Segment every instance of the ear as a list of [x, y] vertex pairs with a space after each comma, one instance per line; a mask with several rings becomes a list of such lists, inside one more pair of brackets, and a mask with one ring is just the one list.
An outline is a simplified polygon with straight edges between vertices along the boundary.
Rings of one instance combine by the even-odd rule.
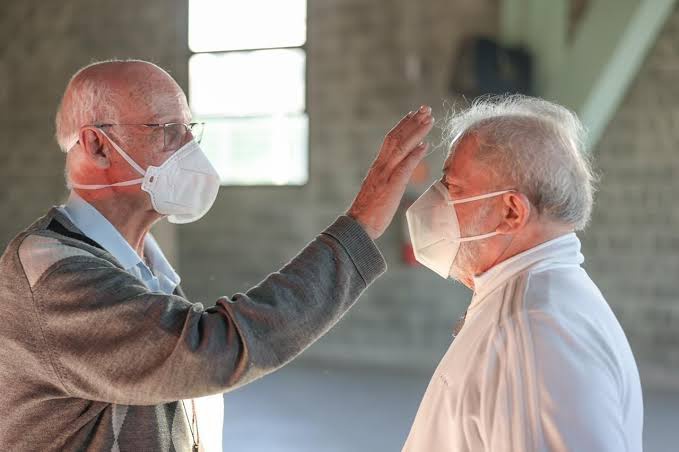
[[510, 192], [502, 195], [503, 213], [503, 219], [496, 231], [503, 234], [512, 234], [522, 229], [527, 224], [531, 214], [531, 204], [527, 197], [523, 194], [518, 192]]
[[79, 139], [80, 144], [88, 160], [92, 162], [96, 166], [101, 169], [107, 169], [111, 166], [109, 146], [105, 139], [99, 130], [95, 128], [84, 128], [80, 130]]

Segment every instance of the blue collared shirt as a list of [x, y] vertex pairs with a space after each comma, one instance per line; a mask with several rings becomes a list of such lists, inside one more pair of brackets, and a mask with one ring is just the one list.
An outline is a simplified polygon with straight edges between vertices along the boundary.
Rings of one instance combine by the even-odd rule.
[[72, 191], [66, 204], [59, 208], [74, 224], [85, 235], [99, 244], [115, 258], [125, 270], [139, 279], [152, 291], [172, 294], [180, 282], [180, 278], [166, 258], [156, 241], [150, 233], [146, 236], [144, 244], [144, 253], [148, 266], [141, 258], [120, 233], [99, 211], [80, 197], [76, 192]]
[[[151, 234], [147, 234], [144, 243], [144, 254], [149, 266], [145, 263], [120, 233], [98, 210], [84, 200], [76, 193], [72, 191], [66, 204], [59, 208], [83, 234], [95, 241], [111, 254], [124, 267], [126, 271], [135, 276], [145, 284], [151, 291], [172, 294], [180, 282], [180, 278], [167, 260], [159, 246]], [[217, 394], [194, 399], [197, 415], [198, 429], [204, 450], [222, 451], [222, 431], [224, 411], [223, 398], [221, 394]], [[119, 406], [115, 408], [125, 414], [127, 406]], [[182, 411], [179, 415], [186, 415], [182, 404]]]

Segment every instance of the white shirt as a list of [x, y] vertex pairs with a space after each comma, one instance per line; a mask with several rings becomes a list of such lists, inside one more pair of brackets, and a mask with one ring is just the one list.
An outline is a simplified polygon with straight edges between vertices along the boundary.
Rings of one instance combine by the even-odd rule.
[[625, 334], [603, 296], [581, 266], [584, 261], [576, 234], [567, 234], [502, 262], [474, 280], [476, 290], [469, 307], [464, 326], [436, 369], [424, 396], [403, 450], [407, 452], [470, 451], [502, 452], [507, 451], [526, 452], [530, 451], [625, 452], [642, 450], [643, 402], [638, 370]]
[[[113, 225], [95, 208], [80, 197], [76, 192], [72, 191], [66, 204], [59, 208], [84, 235], [98, 243], [116, 259], [126, 271], [139, 279], [152, 291], [172, 294], [180, 283], [180, 278], [166, 258], [156, 241], [149, 232], [144, 243], [144, 254], [149, 265], [147, 265]], [[222, 451], [222, 435], [224, 408], [222, 394], [194, 399], [196, 408], [201, 447], [205, 452]], [[128, 407], [115, 405], [114, 411], [123, 418]], [[191, 415], [191, 403], [189, 399], [184, 403], [190, 419]]]

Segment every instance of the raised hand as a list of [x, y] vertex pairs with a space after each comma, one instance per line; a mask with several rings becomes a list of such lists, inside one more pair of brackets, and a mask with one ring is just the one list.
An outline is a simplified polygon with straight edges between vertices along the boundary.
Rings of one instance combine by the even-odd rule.
[[427, 106], [422, 106], [415, 112], [408, 113], [386, 136], [379, 152], [368, 172], [357, 195], [347, 213], [359, 223], [373, 240], [381, 236], [391, 222], [413, 171], [422, 158], [426, 155], [428, 144], [422, 141], [433, 127], [434, 120], [431, 114], [431, 108]]

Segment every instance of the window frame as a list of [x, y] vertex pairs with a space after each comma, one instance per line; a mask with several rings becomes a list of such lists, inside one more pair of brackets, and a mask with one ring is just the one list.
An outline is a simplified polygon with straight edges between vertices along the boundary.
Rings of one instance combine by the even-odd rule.
[[[233, 53], [239, 53], [273, 50], [299, 49], [303, 51], [304, 55], [304, 101], [302, 110], [293, 114], [306, 116], [307, 123], [306, 140], [306, 180], [302, 183], [288, 183], [284, 184], [264, 183], [247, 184], [226, 182], [220, 181], [220, 187], [246, 188], [251, 187], [302, 188], [309, 184], [310, 180], [311, 158], [310, 140], [311, 132], [311, 120], [308, 109], [310, 89], [309, 88], [309, 52], [308, 48], [309, 32], [309, 4], [311, 0], [305, 0], [305, 40], [303, 44], [299, 46], [263, 47], [208, 51], [193, 51], [188, 43], [189, 39], [190, 28], [188, 25], [186, 34], [187, 38], [188, 57], [186, 61], [189, 90], [188, 91], [188, 98], [189, 108], [191, 108], [190, 95], [191, 80], [190, 61], [193, 56], [205, 54], [214, 55], [223, 55]], [[243, 115], [239, 116], [227, 115], [212, 115], [201, 115], [197, 117], [208, 126], [210, 119], [221, 119], [225, 120], [236, 119], [245, 119], [270, 118], [276, 115]], [[187, 20], [189, 11], [188, 12], [190, 0], [187, 3]]]

